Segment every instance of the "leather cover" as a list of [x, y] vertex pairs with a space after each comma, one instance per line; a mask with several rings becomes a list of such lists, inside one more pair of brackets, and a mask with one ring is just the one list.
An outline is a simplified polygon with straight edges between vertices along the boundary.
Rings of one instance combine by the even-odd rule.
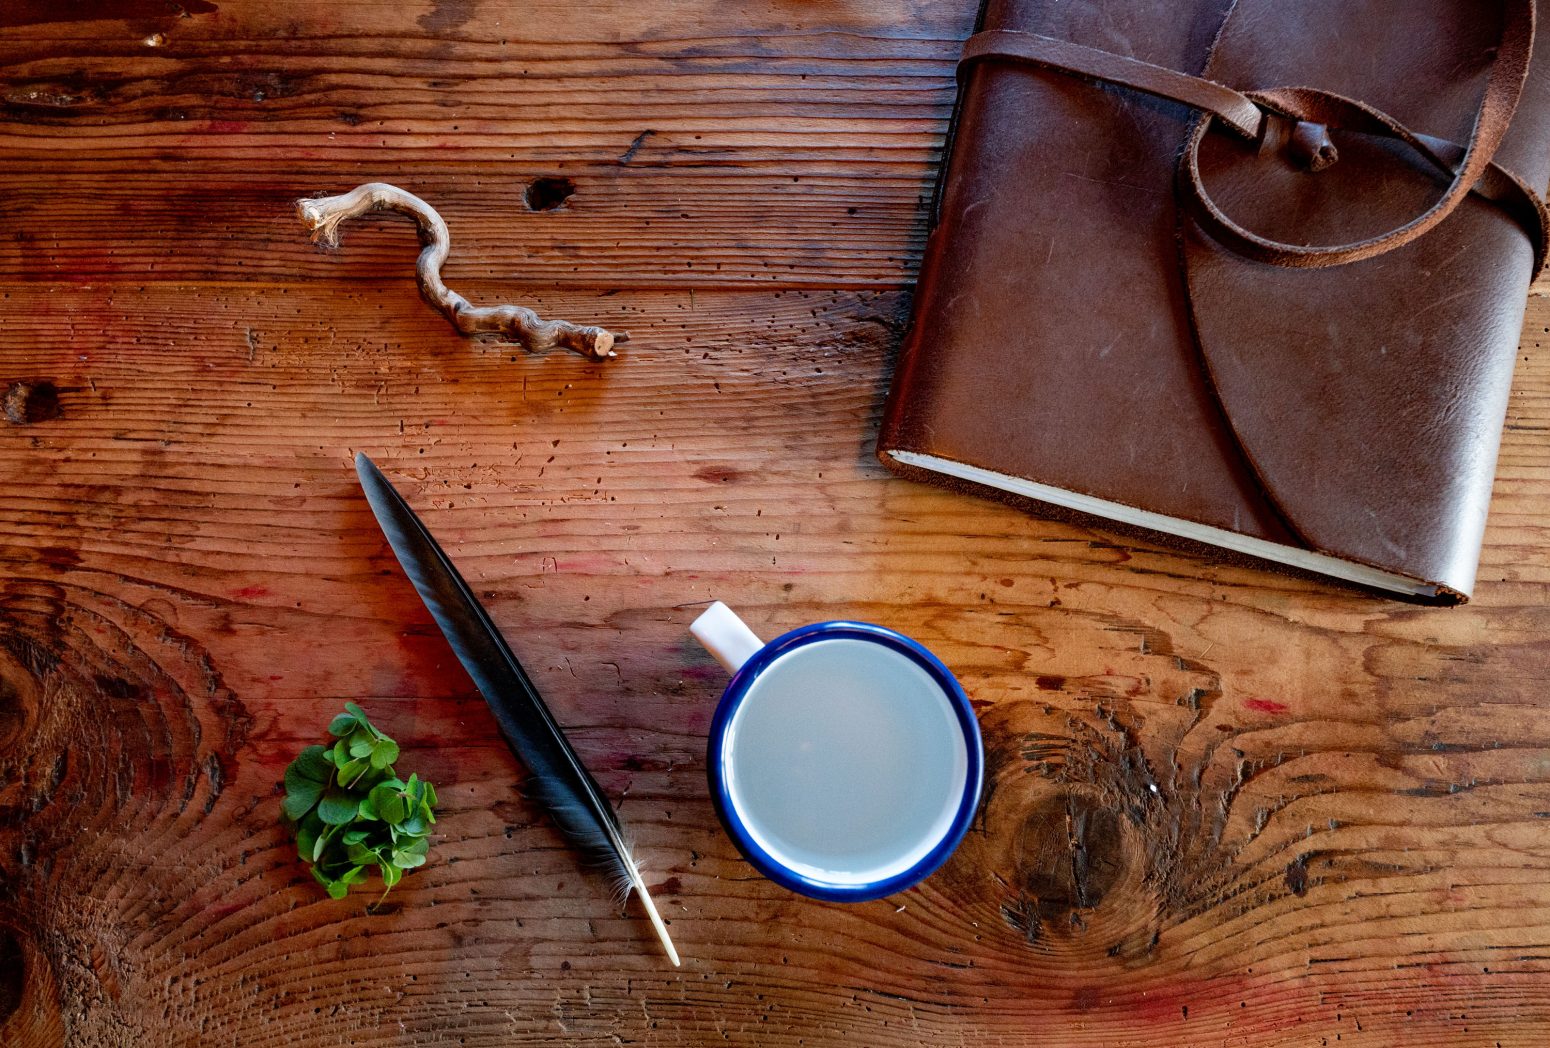
[[[1532, 237], [1497, 204], [1473, 194], [1426, 235], [1382, 255], [1328, 268], [1293, 268], [1254, 261], [1216, 242], [1181, 201], [1178, 160], [1200, 111], [1147, 93], [1024, 64], [986, 60], [973, 66], [962, 91], [907, 340], [894, 379], [877, 450], [885, 463], [913, 476], [891, 456], [908, 450], [1343, 560], [1437, 586], [1439, 603], [1468, 599], [1473, 583], [1535, 250]], [[1048, 36], [1202, 77], [1244, 91], [1294, 86], [1320, 88], [1371, 104], [1424, 136], [1467, 142], [1503, 30], [1496, 4], [1453, 0], [989, 0], [981, 25]], [[1340, 160], [1319, 172], [1215, 130], [1200, 145], [1200, 173], [1214, 200], [1242, 226], [1274, 240], [1323, 245], [1378, 235], [1423, 212], [1442, 190], [1437, 171], [1391, 139], [1331, 131]], [[1550, 179], [1550, 89], [1545, 32], [1537, 33], [1525, 89], [1494, 162], [1539, 194]]]

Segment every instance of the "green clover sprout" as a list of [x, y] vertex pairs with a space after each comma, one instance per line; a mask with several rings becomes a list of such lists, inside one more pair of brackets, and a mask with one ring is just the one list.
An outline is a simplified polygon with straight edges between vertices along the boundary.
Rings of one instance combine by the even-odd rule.
[[377, 868], [387, 891], [400, 881], [404, 871], [425, 864], [437, 800], [434, 786], [412, 774], [407, 781], [399, 779], [393, 765], [400, 753], [397, 743], [373, 726], [359, 705], [346, 701], [345, 712], [335, 717], [328, 727], [334, 744], [307, 746], [285, 770], [283, 814], [295, 832], [299, 857], [311, 865], [311, 872], [332, 898], [343, 898], [354, 884], [363, 882], [373, 866]]

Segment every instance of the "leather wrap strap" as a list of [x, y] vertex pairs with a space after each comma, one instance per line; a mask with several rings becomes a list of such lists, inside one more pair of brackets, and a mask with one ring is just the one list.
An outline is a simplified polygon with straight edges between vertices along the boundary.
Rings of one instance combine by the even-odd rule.
[[973, 63], [989, 58], [1017, 60], [1093, 80], [1119, 85], [1179, 102], [1213, 115], [1240, 135], [1252, 141], [1260, 136], [1265, 115], [1249, 97], [1225, 85], [1111, 52], [1040, 35], [1010, 30], [989, 30], [974, 35], [967, 40], [957, 71], [961, 80]]
[[[1246, 257], [1269, 264], [1297, 268], [1324, 268], [1376, 257], [1416, 240], [1445, 220], [1471, 192], [1497, 204], [1525, 230], [1533, 246], [1536, 277], [1550, 252], [1550, 221], [1543, 198], [1493, 159], [1510, 125], [1526, 82], [1536, 28], [1534, 0], [1504, 0], [1502, 34], [1468, 142], [1463, 146], [1415, 133], [1374, 106], [1312, 87], [1285, 87], [1242, 92], [1223, 84], [1101, 50], [1030, 33], [993, 29], [968, 39], [958, 71], [961, 79], [974, 64], [990, 59], [1021, 62], [1170, 99], [1203, 112], [1187, 140], [1180, 163], [1181, 187], [1192, 214], [1215, 239]], [[1211, 197], [1200, 172], [1199, 149], [1206, 134], [1217, 121], [1242, 137], [1266, 143], [1278, 121], [1295, 121], [1297, 131], [1280, 139], [1306, 146], [1305, 128], [1334, 129], [1392, 138], [1408, 144], [1450, 181], [1444, 194], [1424, 212], [1400, 226], [1368, 239], [1337, 245], [1292, 244], [1263, 237], [1235, 222]], [[1334, 160], [1330, 149], [1309, 166], [1316, 171]]]

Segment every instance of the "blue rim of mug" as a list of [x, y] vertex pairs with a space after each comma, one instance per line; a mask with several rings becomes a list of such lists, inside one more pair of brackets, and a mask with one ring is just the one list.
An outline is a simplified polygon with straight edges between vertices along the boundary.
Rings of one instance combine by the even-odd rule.
[[[920, 882], [941, 866], [960, 844], [978, 807], [983, 782], [983, 750], [978, 722], [968, 698], [949, 670], [927, 649], [902, 634], [874, 624], [840, 620], [802, 626], [773, 639], [748, 659], [726, 686], [711, 723], [707, 770], [711, 795], [720, 821], [744, 857], [767, 878], [799, 894], [828, 901], [857, 902], [883, 898]], [[725, 736], [732, 719], [755, 678], [775, 660], [794, 649], [816, 641], [843, 638], [858, 639], [878, 643], [904, 655], [926, 671], [950, 701], [966, 745], [967, 763], [963, 794], [949, 829], [930, 851], [908, 869], [879, 881], [840, 885], [810, 877], [781, 864], [752, 838], [733, 806], [723, 770]]]

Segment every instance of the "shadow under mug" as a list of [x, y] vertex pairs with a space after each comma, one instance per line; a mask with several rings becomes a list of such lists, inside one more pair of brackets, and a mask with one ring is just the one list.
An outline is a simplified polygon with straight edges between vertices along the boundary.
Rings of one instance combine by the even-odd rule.
[[919, 882], [945, 862], [961, 840], [978, 806], [983, 776], [983, 748], [977, 720], [962, 688], [938, 659], [918, 643], [883, 626], [836, 620], [797, 628], [765, 644], [725, 605], [716, 601], [691, 625], [691, 633], [732, 674], [711, 723], [707, 769], [711, 795], [721, 822], [743, 856], [766, 877], [797, 893], [832, 901], [863, 901], [887, 896]]

